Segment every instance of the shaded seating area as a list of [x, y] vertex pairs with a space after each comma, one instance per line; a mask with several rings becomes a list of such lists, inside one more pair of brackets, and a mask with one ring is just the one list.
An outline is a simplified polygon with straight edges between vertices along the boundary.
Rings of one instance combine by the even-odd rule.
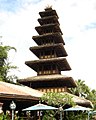
[[[27, 112], [23, 112], [22, 114], [22, 109], [38, 104], [39, 101], [41, 96], [42, 96], [44, 92], [41, 92], [37, 90], [33, 89], [23, 85], [17, 85], [9, 83], [3, 82], [1, 80], [0, 85], [0, 101], [2, 104], [1, 103], [2, 109], [3, 111], [6, 116], [6, 112], [8, 111], [11, 112], [10, 105], [11, 102], [14, 101], [16, 105], [16, 109], [15, 110], [18, 114], [19, 117], [22, 117], [26, 119], [27, 116], [28, 118], [28, 114], [25, 113]], [[71, 96], [72, 96], [72, 98], [77, 105], [85, 106], [86, 107], [91, 107], [92, 109], [92, 103], [90, 101], [83, 98], [81, 98], [77, 96], [71, 94], [67, 92], [63, 92], [62, 94], [66, 93], [67, 94]], [[37, 116], [37, 112], [36, 111], [32, 111], [31, 114], [31, 116], [34, 116], [30, 118], [32, 119], [35, 118]]]
[[35, 111], [39, 112], [38, 115], [39, 120], [41, 120], [41, 116], [42, 112], [41, 114], [42, 111], [51, 110], [58, 110], [58, 108], [51, 106], [49, 106], [44, 104], [38, 103], [40, 104], [37, 104], [33, 106], [31, 106], [22, 110], [23, 111]]
[[30, 88], [26, 86], [22, 86], [13, 84], [0, 81], [0, 101], [2, 104], [2, 106], [1, 106], [4, 113], [6, 116], [6, 112], [9, 111], [11, 112], [10, 108], [10, 104], [13, 100], [16, 105], [16, 107], [15, 111], [18, 111], [18, 116], [21, 116], [22, 112], [22, 108], [23, 109], [26, 107], [28, 107], [37, 103], [38, 103], [39, 99], [39, 97], [41, 97], [43, 93], [37, 90]]

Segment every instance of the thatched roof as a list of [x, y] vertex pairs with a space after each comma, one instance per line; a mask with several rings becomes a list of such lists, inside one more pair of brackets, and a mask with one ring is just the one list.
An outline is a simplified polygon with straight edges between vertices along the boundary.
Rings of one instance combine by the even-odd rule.
[[55, 74], [53, 75], [44, 75], [29, 77], [24, 79], [20, 79], [19, 82], [19, 83], [23, 84], [27, 85], [25, 84], [31, 83], [31, 87], [34, 88], [43, 88], [58, 87], [66, 87], [64, 86], [71, 87], [76, 87], [76, 84], [72, 77], [64, 76], [59, 74]]
[[58, 16], [55, 10], [52, 10], [51, 8], [49, 9], [45, 9], [45, 11], [39, 12], [39, 15], [42, 17], [44, 17], [56, 15], [58, 18]]
[[[92, 102], [84, 98], [71, 94], [67, 92], [63, 92], [66, 94], [67, 94], [72, 97], [73, 101], [78, 105], [85, 107], [89, 107], [92, 108], [93, 106]], [[63, 94], [63, 93], [62, 92], [62, 94]]]
[[41, 24], [39, 25], [44, 25], [44, 24], [52, 22], [50, 23], [58, 23], [59, 25], [58, 17], [55, 15], [51, 16], [49, 16], [37, 19], [39, 20], [37, 21]]
[[38, 102], [39, 101], [39, 97], [41, 97], [43, 93], [44, 92], [41, 92], [37, 90], [33, 89], [23, 85], [23, 86], [13, 84], [0, 81], [0, 102], [4, 103], [3, 104], [4, 109], [8, 109], [6, 110], [10, 109], [9, 106], [13, 99], [14, 102], [15, 100], [16, 106], [17, 111], [19, 108], [19, 110], [27, 107], [32, 105], [33, 104]]
[[42, 68], [42, 66], [46, 67], [47, 69], [47, 66], [52, 65], [56, 65], [54, 66], [58, 65], [57, 66], [60, 71], [64, 71], [71, 70], [71, 68], [66, 59], [67, 58], [52, 58], [48, 59], [43, 59], [31, 61], [27, 61], [24, 63], [35, 71], [38, 72], [38, 68]]
[[13, 98], [16, 97], [14, 98], [19, 97], [23, 98], [21, 99], [26, 99], [24, 98], [29, 99], [30, 98], [31, 99], [35, 99], [36, 97], [36, 99], [42, 95], [41, 93], [43, 93], [39, 91], [28, 87], [23, 85], [23, 86], [13, 84], [0, 81], [0, 97], [4, 96]]
[[[62, 43], [58, 43], [60, 44], [54, 44], [42, 45], [38, 46], [30, 47], [30, 50], [39, 58], [40, 57], [40, 53], [44, 51], [46, 56], [46, 53], [48, 56], [53, 49], [56, 53], [57, 57], [63, 57], [67, 56], [67, 53]], [[49, 54], [48, 55], [48, 53], [49, 53]]]
[[45, 41], [47, 43], [48, 40], [53, 41], [53, 39], [55, 43], [63, 43], [65, 45], [64, 41], [60, 32], [55, 32], [57, 33], [47, 33], [43, 35], [41, 35], [33, 36], [32, 38], [38, 45], [42, 45], [40, 44], [44, 42], [41, 41]]
[[39, 35], [45, 34], [47, 33], [51, 33], [54, 32], [52, 33], [56, 32], [60, 32], [63, 36], [63, 34], [59, 26], [59, 24], [55, 23], [50, 23], [52, 24], [47, 24], [40, 26], [35, 27], [35, 28]]

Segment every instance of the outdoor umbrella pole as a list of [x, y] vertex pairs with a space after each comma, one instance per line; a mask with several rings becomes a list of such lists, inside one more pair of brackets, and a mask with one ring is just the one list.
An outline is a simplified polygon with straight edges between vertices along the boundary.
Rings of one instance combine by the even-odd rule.
[[62, 120], [62, 111], [60, 111], [60, 120]]
[[39, 111], [39, 120], [40, 120], [40, 109]]
[[62, 120], [62, 114], [63, 110], [62, 106], [59, 107], [60, 115], [60, 120]]

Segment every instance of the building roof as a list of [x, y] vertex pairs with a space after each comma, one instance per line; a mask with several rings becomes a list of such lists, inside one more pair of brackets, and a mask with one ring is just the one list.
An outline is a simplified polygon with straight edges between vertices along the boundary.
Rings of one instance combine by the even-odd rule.
[[22, 86], [13, 84], [0, 81], [0, 97], [4, 96], [2, 95], [6, 96], [6, 97], [10, 95], [10, 96], [14, 98], [14, 97], [18, 96], [16, 97], [22, 96], [22, 99], [24, 99], [24, 96], [27, 100], [27, 97], [31, 99], [33, 98], [33, 99], [37, 98], [36, 99], [40, 97], [42, 94], [43, 93], [39, 91], [28, 87], [23, 85]]
[[56, 15], [58, 18], [57, 12], [56, 14], [56, 10], [54, 10], [50, 8], [51, 9], [45, 9], [45, 11], [39, 12], [39, 15], [42, 17], [51, 16]]
[[[38, 98], [40, 97], [45, 93], [41, 92], [40, 91], [30, 88], [26, 86], [19, 86], [19, 85], [10, 84], [10, 83], [2, 82], [2, 81], [0, 81], [0, 102], [2, 102], [2, 103], [5, 102], [7, 104], [8, 101], [15, 100], [16, 101], [16, 100], [19, 101], [20, 103], [19, 105], [21, 105], [22, 108], [24, 108], [24, 107], [29, 105], [29, 106], [32, 105], [32, 100], [40, 100], [36, 98]], [[66, 92], [63, 92], [71, 96], [74, 97], [72, 98], [76, 104], [81, 105], [86, 107], [87, 106], [87, 107], [92, 107], [92, 103], [89, 100], [86, 100], [87, 99], [82, 98], [75, 95]], [[29, 102], [26, 101], [29, 99]], [[24, 100], [26, 104], [24, 104]], [[30, 105], [28, 104], [31, 103]], [[22, 106], [23, 104], [24, 106]], [[63, 94], [63, 93], [62, 93]], [[3, 102], [2, 101], [3, 101]], [[27, 103], [26, 102], [27, 102]], [[6, 106], [7, 107], [7, 106]], [[18, 106], [17, 107], [18, 107]]]
[[[47, 53], [47, 55], [51, 55], [50, 54], [50, 51], [54, 50], [55, 51], [57, 56], [59, 57], [63, 57], [67, 56], [67, 53], [62, 43], [58, 43], [60, 44], [52, 44], [42, 45], [38, 46], [30, 47], [30, 50], [39, 58], [40, 57], [40, 53], [43, 52], [45, 52], [45, 56]], [[48, 53], [49, 53], [49, 54], [48, 54]]]
[[56, 15], [52, 16], [49, 16], [37, 19], [39, 20], [37, 21], [41, 24], [39, 25], [43, 25], [47, 23], [45, 22], [49, 23], [51, 22], [52, 23], [58, 23], [59, 25], [59, 23], [58, 19]]
[[59, 32], [63, 35], [63, 34], [59, 26], [59, 24], [55, 23], [50, 23], [52, 24], [47, 24], [40, 26], [35, 27], [35, 28], [39, 35], [46, 34], [46, 33]]
[[76, 104], [84, 107], [88, 107], [92, 108], [93, 106], [92, 102], [82, 97], [77, 96], [69, 93], [67, 92], [66, 92], [62, 93], [62, 94], [66, 93], [64, 94], [67, 94], [72, 97], [72, 99]]
[[24, 63], [35, 71], [38, 72], [38, 68], [42, 68], [40, 67], [45, 66], [46, 68], [50, 65], [57, 65], [57, 66], [60, 71], [64, 71], [71, 70], [71, 68], [66, 59], [67, 58], [49, 58], [51, 59], [47, 58], [49, 59], [42, 59], [31, 61], [27, 61]]
[[45, 88], [54, 87], [65, 87], [63, 86], [72, 87], [76, 87], [76, 84], [72, 77], [65, 76], [58, 74], [53, 74], [55, 75], [51, 74], [53, 75], [45, 75], [35, 76], [23, 79], [20, 79], [19, 82], [24, 84], [25, 82], [25, 84], [28, 83], [33, 83], [31, 84], [33, 88], [43, 88], [47, 87]]
[[0, 81], [0, 102], [4, 103], [3, 104], [3, 109], [9, 110], [11, 108], [9, 107], [11, 102], [14, 101], [15, 101], [16, 105], [16, 109], [18, 110], [18, 109], [20, 110], [26, 107], [33, 105], [34, 103], [36, 104], [39, 100], [39, 99], [43, 94], [44, 93], [37, 90], [33, 89], [23, 85], [23, 86], [13, 84]]
[[50, 42], [54, 40], [55, 43], [63, 43], [65, 46], [65, 43], [62, 37], [60, 32], [56, 32], [54, 33], [47, 33], [43, 35], [41, 35], [33, 36], [32, 39], [38, 44], [36, 45], [41, 45], [41, 42], [42, 44], [45, 40], [46, 44], [49, 39], [50, 41]]

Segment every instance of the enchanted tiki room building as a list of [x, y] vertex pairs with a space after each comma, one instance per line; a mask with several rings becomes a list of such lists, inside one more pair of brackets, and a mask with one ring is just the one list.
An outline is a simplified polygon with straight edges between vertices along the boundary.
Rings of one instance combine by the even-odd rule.
[[[54, 10], [50, 7], [48, 8], [46, 8], [45, 11], [39, 12], [39, 14], [41, 18], [38, 19], [40, 26], [35, 27], [35, 29], [39, 35], [33, 36], [32, 38], [37, 44], [37, 46], [34, 46], [30, 47], [30, 51], [34, 53], [39, 59], [37, 60], [26, 61], [25, 64], [32, 69], [37, 72], [37, 76], [29, 77], [24, 79], [20, 79], [19, 82], [19, 83], [41, 91], [44, 92], [70, 92], [68, 88], [72, 88], [76, 87], [76, 84], [72, 77], [71, 77], [64, 75], [61, 74], [61, 71], [67, 71], [71, 70], [71, 68], [67, 61], [66, 56], [67, 58], [67, 53], [64, 47], [65, 43], [62, 37], [63, 34], [60, 28], [60, 24], [58, 20], [59, 17], [58, 16], [55, 10]], [[89, 101], [88, 104], [90, 104]]]

